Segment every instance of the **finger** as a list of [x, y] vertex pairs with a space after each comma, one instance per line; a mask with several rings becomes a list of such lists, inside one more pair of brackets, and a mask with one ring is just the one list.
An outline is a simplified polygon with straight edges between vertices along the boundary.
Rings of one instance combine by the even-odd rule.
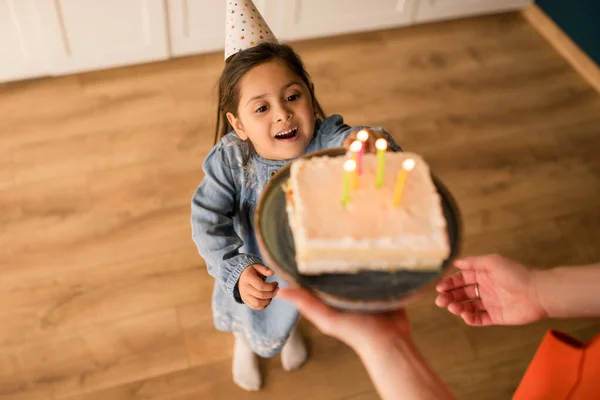
[[476, 295], [474, 293], [468, 294], [473, 291], [472, 289], [468, 290], [461, 288], [449, 292], [445, 292], [438, 295], [435, 301], [436, 305], [440, 307], [447, 307], [451, 304], [456, 303], [472, 302], [476, 299]]
[[331, 333], [333, 324], [339, 313], [322, 302], [304, 289], [290, 288], [282, 288], [279, 293], [279, 297], [294, 303], [301, 313], [323, 332], [327, 334]]
[[461, 317], [466, 324], [472, 326], [486, 326], [493, 325], [493, 321], [491, 319], [490, 315], [485, 311], [479, 311], [474, 313], [470, 312], [464, 312], [460, 314]]
[[258, 273], [264, 276], [271, 276], [275, 273], [272, 270], [267, 267], [263, 265], [258, 264], [254, 264], [253, 267]]
[[439, 292], [444, 292], [452, 290], [458, 288], [462, 287], [468, 284], [472, 284], [476, 282], [475, 272], [470, 270], [463, 270], [455, 273], [442, 279], [436, 286], [436, 290]]
[[247, 305], [251, 308], [255, 310], [262, 310], [266, 308], [271, 302], [271, 300], [269, 299], [259, 299], [252, 296], [249, 296], [245, 299], [243, 299], [246, 304]]
[[488, 254], [484, 255], [476, 256], [471, 256], [460, 259], [454, 261], [454, 266], [460, 269], [466, 269], [487, 270], [490, 265], [495, 265], [508, 261], [505, 258], [497, 254]]
[[253, 287], [255, 289], [264, 292], [270, 292], [275, 290], [279, 287], [277, 282], [265, 282], [261, 279], [259, 278], [255, 280], [251, 278], [248, 282], [249, 286]]
[[449, 304], [447, 308], [449, 312], [455, 315], [460, 315], [464, 312], [468, 312], [473, 313], [479, 311], [486, 311], [481, 301], [475, 301], [468, 303], [453, 303]]
[[242, 289], [243, 290], [245, 295], [254, 297], [255, 298], [264, 300], [267, 299], [272, 299], [277, 294], [278, 288], [274, 290], [270, 291], [262, 291], [258, 290], [251, 286], [247, 286]]
[[435, 304], [439, 307], [445, 308], [449, 306], [448, 305], [452, 303], [452, 296], [448, 294], [444, 293], [440, 293], [442, 294], [438, 294], [435, 300]]
[[[467, 285], [460, 287], [447, 291], [440, 293], [439, 297], [441, 297], [440, 302], [449, 304], [452, 303], [458, 303], [462, 302], [471, 301], [478, 298], [476, 289], [475, 284], [467, 284]], [[479, 287], [479, 292], [481, 292], [481, 287]]]
[[256, 274], [251, 274], [246, 282], [246, 284], [252, 287], [257, 290], [262, 291], [271, 291], [275, 290], [278, 286], [278, 282], [266, 282], [262, 279], [260, 275]]

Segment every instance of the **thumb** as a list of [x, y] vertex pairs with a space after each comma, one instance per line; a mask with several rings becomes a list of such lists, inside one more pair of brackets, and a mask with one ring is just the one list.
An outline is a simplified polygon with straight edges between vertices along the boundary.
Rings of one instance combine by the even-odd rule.
[[326, 331], [328, 326], [336, 316], [337, 312], [323, 303], [307, 291], [303, 289], [293, 288], [281, 288], [278, 294], [279, 297], [294, 303], [302, 315], [303, 315], [321, 330]]
[[466, 257], [459, 259], [454, 260], [453, 265], [457, 268], [462, 269], [460, 270], [469, 269], [475, 269], [479, 267], [481, 267], [482, 262], [482, 258], [487, 257], [485, 256], [468, 256], [470, 257]]
[[270, 276], [274, 274], [274, 273], [272, 270], [265, 266], [260, 264], [256, 264], [252, 266], [258, 273], [264, 276]]
[[457, 259], [453, 261], [453, 266], [460, 269], [468, 269], [472, 268], [471, 266], [473, 257], [466, 257], [461, 259]]
[[468, 269], [487, 270], [491, 265], [495, 265], [500, 264], [505, 260], [502, 256], [495, 254], [485, 254], [487, 255], [471, 256], [460, 259], [455, 260], [453, 264], [456, 268], [463, 269]]

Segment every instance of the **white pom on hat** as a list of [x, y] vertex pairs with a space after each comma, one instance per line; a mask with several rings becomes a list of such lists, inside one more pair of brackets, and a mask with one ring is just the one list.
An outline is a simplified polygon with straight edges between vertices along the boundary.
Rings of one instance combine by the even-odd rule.
[[225, 51], [225, 60], [234, 54], [245, 49], [255, 46], [262, 42], [278, 43], [278, 41], [254, 4], [251, 0], [227, 0]]

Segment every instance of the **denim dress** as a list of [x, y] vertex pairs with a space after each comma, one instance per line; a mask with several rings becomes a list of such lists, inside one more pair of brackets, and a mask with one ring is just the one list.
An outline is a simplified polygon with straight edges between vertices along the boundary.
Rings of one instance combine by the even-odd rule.
[[[216, 280], [212, 297], [213, 322], [218, 330], [243, 333], [255, 353], [263, 357], [270, 357], [279, 353], [298, 318], [298, 311], [291, 303], [274, 298], [267, 309], [256, 311], [242, 303], [237, 284], [243, 270], [253, 264], [263, 264], [254, 229], [254, 213], [262, 191], [269, 179], [281, 168], [292, 160], [270, 160], [263, 158], [256, 153], [249, 142], [240, 139], [234, 131], [223, 137], [207, 156], [203, 165], [205, 175], [193, 196], [191, 206], [191, 216], [192, 236], [200, 254], [205, 260], [208, 272]], [[345, 124], [341, 116], [333, 115], [322, 121], [316, 120], [315, 133], [304, 154], [327, 148], [341, 147], [343, 142], [350, 133], [363, 127], [351, 127]], [[275, 274], [265, 280], [269, 282], [277, 281], [280, 287], [285, 287], [287, 283]], [[401, 151], [390, 136], [380, 128], [371, 128], [384, 132], [388, 137], [392, 150]]]

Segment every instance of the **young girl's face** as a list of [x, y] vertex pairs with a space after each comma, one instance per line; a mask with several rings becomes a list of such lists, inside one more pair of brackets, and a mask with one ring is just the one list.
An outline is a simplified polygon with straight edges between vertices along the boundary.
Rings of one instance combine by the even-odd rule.
[[239, 136], [244, 140], [249, 139], [260, 156], [273, 160], [284, 160], [297, 157], [303, 153], [311, 140], [314, 132], [315, 116], [313, 101], [309, 90], [300, 77], [296, 76], [282, 60], [273, 60], [255, 67], [247, 72], [239, 82], [239, 101], [236, 118], [232, 113], [227, 113], [227, 118]]

